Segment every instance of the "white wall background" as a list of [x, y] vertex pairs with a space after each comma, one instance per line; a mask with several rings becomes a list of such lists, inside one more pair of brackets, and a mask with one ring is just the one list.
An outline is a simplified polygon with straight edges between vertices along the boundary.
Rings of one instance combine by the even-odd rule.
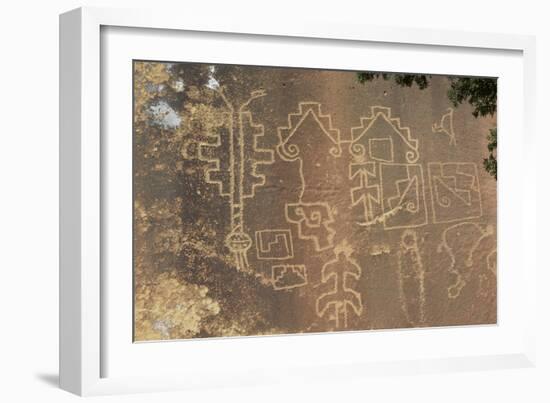
[[[0, 6], [0, 139], [0, 376], [0, 402], [76, 402], [76, 397], [57, 389], [58, 283], [58, 14], [81, 5], [121, 7], [178, 7], [186, 12], [204, 15], [220, 14], [231, 18], [232, 13], [245, 13], [256, 19], [279, 19], [283, 25], [286, 18], [315, 17], [369, 24], [533, 34], [537, 35], [538, 67], [538, 131], [540, 156], [535, 163], [540, 175], [546, 174], [550, 135], [546, 121], [550, 107], [550, 31], [545, 1], [525, 0], [518, 2], [467, 0], [394, 0], [390, 1], [312, 0], [299, 2], [295, 0], [260, 1], [230, 0], [186, 1], [152, 0], [85, 1], [59, 0], [51, 1], [22, 0], [3, 2]], [[547, 263], [544, 224], [548, 223], [548, 189], [539, 189], [539, 300], [538, 365], [536, 369], [360, 379], [344, 383], [282, 387], [271, 387], [92, 398], [97, 401], [134, 402], [304, 401], [319, 402], [355, 401], [460, 402], [474, 401], [511, 402], [550, 402], [550, 348], [549, 301]]]

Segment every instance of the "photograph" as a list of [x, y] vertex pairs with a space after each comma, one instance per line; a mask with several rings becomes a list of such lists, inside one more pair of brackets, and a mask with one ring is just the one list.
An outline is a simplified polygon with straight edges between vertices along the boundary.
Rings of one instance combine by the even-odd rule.
[[128, 403], [379, 403], [550, 402], [550, 315], [548, 232], [550, 225], [550, 190], [546, 175], [550, 137], [545, 115], [550, 108], [550, 26], [545, 2], [395, 0], [390, 3], [344, 0], [328, 3], [310, 0], [247, 1], [108, 0], [2, 2], [2, 101], [2, 239], [0, 295], [2, 319], [0, 403], [46, 403], [105, 402]]
[[133, 238], [134, 342], [198, 338], [270, 335], [497, 324], [497, 77], [483, 77], [196, 63], [180, 61], [133, 60]]

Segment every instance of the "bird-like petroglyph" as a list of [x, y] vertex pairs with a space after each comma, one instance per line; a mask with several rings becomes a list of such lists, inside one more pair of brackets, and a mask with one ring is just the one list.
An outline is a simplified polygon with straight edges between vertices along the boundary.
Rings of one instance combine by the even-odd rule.
[[453, 108], [448, 108], [446, 112], [442, 117], [439, 123], [434, 123], [432, 126], [432, 132], [442, 134], [449, 137], [449, 145], [456, 146], [456, 136], [454, 131], [453, 116]]

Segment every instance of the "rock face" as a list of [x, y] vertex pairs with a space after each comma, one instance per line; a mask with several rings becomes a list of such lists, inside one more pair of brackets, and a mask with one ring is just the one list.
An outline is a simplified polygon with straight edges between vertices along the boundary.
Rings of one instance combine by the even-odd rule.
[[135, 341], [187, 338], [481, 324], [496, 323], [496, 181], [483, 168], [489, 130], [496, 126], [496, 117], [475, 118], [468, 103], [453, 107], [447, 96], [449, 77], [433, 76], [425, 89], [397, 85], [394, 80], [379, 78], [360, 85], [355, 72], [136, 61], [134, 65], [134, 237]]

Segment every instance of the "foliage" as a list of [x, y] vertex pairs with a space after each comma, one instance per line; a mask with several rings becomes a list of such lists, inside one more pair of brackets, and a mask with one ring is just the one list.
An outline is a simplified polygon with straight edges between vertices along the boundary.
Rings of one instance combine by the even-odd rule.
[[377, 72], [357, 72], [358, 81], [363, 84], [376, 78], [381, 77], [385, 80], [387, 80], [393, 77], [395, 81], [399, 86], [406, 87], [410, 87], [414, 84], [418, 85], [419, 89], [424, 89], [428, 87], [431, 76], [427, 75], [405, 74], [375, 73]]
[[467, 100], [474, 108], [473, 115], [477, 117], [481, 116], [494, 115], [497, 107], [497, 83], [496, 79], [486, 78], [466, 78], [468, 77], [456, 78], [450, 78], [451, 83], [451, 87], [448, 92], [448, 97], [455, 107]]
[[487, 136], [488, 144], [489, 156], [483, 160], [484, 166], [486, 171], [497, 180], [497, 162], [495, 154], [497, 147], [497, 129], [495, 128], [491, 129], [489, 135]]
[[[449, 77], [450, 85], [447, 95], [449, 99], [455, 107], [464, 102], [468, 103], [474, 108], [472, 114], [476, 117], [493, 116], [497, 109], [497, 79], [491, 78]], [[374, 72], [357, 72], [357, 78], [360, 83], [364, 84], [380, 77], [386, 80], [392, 79], [398, 85], [402, 87], [411, 87], [414, 83], [422, 90], [427, 88], [431, 79], [431, 75], [416, 74], [397, 74]], [[488, 141], [489, 156], [483, 160], [484, 167], [487, 172], [497, 180], [497, 163], [496, 158], [497, 138], [497, 129], [491, 129], [487, 137]]]

